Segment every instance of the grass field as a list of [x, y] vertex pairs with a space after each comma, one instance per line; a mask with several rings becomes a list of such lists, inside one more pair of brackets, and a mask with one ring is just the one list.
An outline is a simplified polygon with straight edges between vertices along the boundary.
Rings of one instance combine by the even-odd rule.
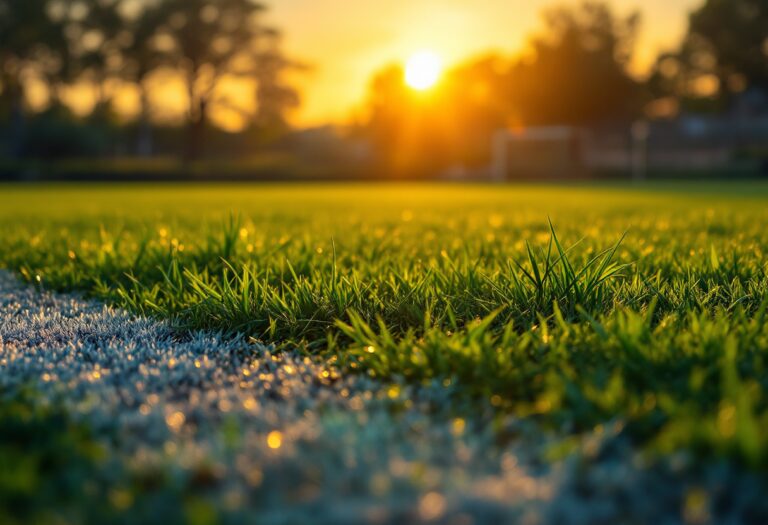
[[768, 325], [764, 322], [768, 300], [768, 231], [768, 185], [735, 184], [725, 187], [660, 186], [640, 189], [616, 187], [316, 186], [164, 186], [88, 187], [4, 186], [0, 192], [0, 263], [44, 289], [75, 290], [140, 313], [171, 319], [180, 329], [203, 328], [230, 334], [241, 333], [281, 348], [295, 347], [386, 381], [396, 376], [414, 383], [436, 380], [455, 385], [455, 412], [467, 415], [480, 403], [502, 413], [528, 417], [569, 437], [616, 420], [641, 448], [664, 453], [684, 448], [710, 457], [724, 455], [754, 466], [768, 463], [768, 438], [760, 429], [768, 425]]

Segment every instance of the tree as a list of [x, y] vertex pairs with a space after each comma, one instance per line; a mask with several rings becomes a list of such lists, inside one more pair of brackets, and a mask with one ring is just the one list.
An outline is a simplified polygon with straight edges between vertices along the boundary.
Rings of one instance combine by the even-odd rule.
[[295, 69], [304, 69], [303, 65], [287, 59], [280, 50], [280, 34], [276, 31], [265, 30], [263, 34], [263, 43], [254, 54], [254, 69], [253, 74], [257, 83], [255, 95], [256, 103], [256, 112], [253, 123], [262, 140], [268, 140], [285, 132], [288, 126], [286, 119], [287, 112], [299, 106], [300, 98], [296, 90], [285, 82], [283, 77], [286, 70]]
[[693, 106], [702, 109], [725, 109], [733, 96], [751, 87], [768, 91], [768, 2], [764, 0], [706, 0], [702, 6], [690, 15], [688, 32], [678, 50], [661, 54], [650, 77], [650, 86], [656, 96], [673, 96], [681, 100], [687, 106]]
[[695, 41], [713, 56], [712, 72], [720, 79], [725, 90], [736, 91], [748, 85], [768, 90], [768, 3], [764, 0], [707, 0], [705, 5], [691, 15], [690, 22], [689, 40]]
[[188, 138], [184, 156], [187, 161], [197, 158], [202, 151], [204, 131], [207, 125], [209, 112], [215, 101], [216, 90], [223, 78], [245, 70], [241, 66], [252, 64], [254, 47], [264, 31], [257, 16], [264, 9], [261, 5], [248, 0], [165, 0], [157, 9], [162, 21], [155, 38], [155, 44], [180, 71], [185, 80], [189, 107], [188, 112]]
[[69, 62], [69, 49], [67, 45], [62, 21], [55, 16], [56, 7], [61, 3], [51, 0], [0, 0], [0, 78], [3, 88], [3, 95], [9, 100], [11, 127], [11, 156], [19, 156], [21, 149], [25, 118], [24, 102], [25, 98], [25, 80], [31, 74], [38, 74], [45, 78], [55, 78], [62, 75]]
[[[121, 46], [120, 50], [122, 57], [120, 75], [122, 79], [134, 85], [139, 93], [140, 108], [138, 118], [137, 152], [139, 156], [151, 156], [153, 149], [152, 124], [151, 119], [152, 111], [149, 93], [149, 77], [159, 68], [164, 65], [170, 65], [171, 61], [167, 55], [168, 51], [157, 38], [163, 23], [163, 9], [156, 3], [145, 3], [140, 11], [136, 12], [129, 11], [121, 13], [123, 30], [118, 36]], [[123, 0], [127, 5], [130, 0]]]
[[[486, 166], [490, 160], [489, 149], [490, 137], [499, 129], [510, 124], [514, 120], [515, 110], [508, 95], [513, 81], [509, 74], [510, 65], [508, 60], [495, 54], [480, 56], [460, 65], [448, 72], [442, 82], [442, 99], [455, 102], [448, 104], [449, 122], [440, 123], [444, 134], [448, 134], [450, 146], [446, 151], [451, 163], [472, 166]], [[451, 125], [450, 121], [457, 122], [461, 125]]]
[[531, 56], [522, 60], [511, 70], [509, 80], [511, 98], [516, 109], [517, 120], [526, 125], [542, 125], [559, 124], [586, 125], [626, 119], [639, 112], [642, 93], [640, 86], [628, 73], [640, 20], [638, 13], [623, 19], [617, 17], [607, 5], [599, 2], [585, 2], [579, 8], [559, 7], [545, 13], [546, 33], [531, 40]]
[[364, 133], [374, 146], [378, 162], [384, 169], [395, 169], [402, 168], [404, 163], [401, 140], [405, 135], [404, 131], [412, 115], [411, 108], [411, 99], [404, 82], [404, 71], [399, 65], [391, 65], [380, 71], [372, 78], [369, 87], [366, 121], [363, 125]]
[[125, 27], [124, 22], [118, 10], [119, 0], [82, 0], [82, 4], [87, 11], [85, 15], [72, 20], [69, 27], [77, 30], [72, 32], [74, 36], [69, 44], [77, 58], [77, 63], [81, 77], [87, 77], [96, 89], [96, 113], [109, 112], [110, 98], [106, 91], [106, 83], [108, 79], [117, 76], [123, 60], [122, 49]]

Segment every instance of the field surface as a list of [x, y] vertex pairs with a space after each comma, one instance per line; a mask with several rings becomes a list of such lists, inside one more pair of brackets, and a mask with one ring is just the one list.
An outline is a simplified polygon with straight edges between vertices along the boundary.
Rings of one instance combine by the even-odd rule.
[[[17, 430], [0, 439], [0, 458], [16, 476], [0, 476], [0, 518], [51, 520], [45, 508], [66, 501], [73, 522], [125, 521], [128, 510], [149, 512], [163, 522], [240, 523], [257, 508], [264, 523], [302, 523], [310, 516], [329, 523], [402, 522], [485, 523], [526, 519], [533, 523], [762, 522], [768, 515], [763, 495], [768, 464], [768, 290], [768, 184], [736, 183], [720, 186], [589, 187], [400, 185], [362, 186], [0, 186], [0, 265], [30, 283], [24, 288], [4, 275], [0, 348], [0, 425]], [[105, 482], [106, 497], [94, 488], [66, 498], [59, 487], [70, 482], [45, 470], [60, 459], [63, 469]], [[61, 440], [28, 438], [64, 424]]]

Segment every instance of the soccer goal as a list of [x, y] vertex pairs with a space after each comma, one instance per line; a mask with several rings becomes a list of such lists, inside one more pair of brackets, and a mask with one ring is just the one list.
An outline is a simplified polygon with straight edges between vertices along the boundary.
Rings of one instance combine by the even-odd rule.
[[500, 129], [493, 136], [491, 174], [494, 180], [499, 182], [522, 179], [545, 180], [575, 178], [582, 172], [581, 147], [581, 132], [576, 128], [565, 126], [535, 127], [518, 130]]

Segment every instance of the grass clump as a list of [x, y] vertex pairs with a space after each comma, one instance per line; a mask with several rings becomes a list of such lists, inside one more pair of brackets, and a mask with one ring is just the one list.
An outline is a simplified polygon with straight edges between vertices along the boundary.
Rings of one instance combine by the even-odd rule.
[[354, 315], [352, 323], [338, 326], [354, 343], [336, 347], [334, 354], [343, 366], [364, 370], [383, 378], [404, 377], [415, 383], [447, 380], [447, 384], [461, 385], [453, 402], [468, 412], [482, 406], [536, 420], [554, 432], [569, 434], [587, 432], [609, 421], [621, 421], [628, 436], [639, 445], [663, 453], [689, 449], [709, 457], [726, 454], [756, 466], [767, 463], [768, 441], [759, 429], [768, 423], [768, 404], [765, 400], [767, 331], [764, 307], [756, 318], [739, 312], [697, 313], [682, 319], [672, 313], [656, 322], [653, 307], [642, 314], [626, 309], [594, 318], [586, 315], [582, 321], [566, 322], [557, 310], [554, 324], [546, 322], [522, 332], [511, 323], [494, 330], [494, 315], [455, 332], [429, 327], [420, 336], [414, 332], [395, 338], [382, 322], [372, 327]]

